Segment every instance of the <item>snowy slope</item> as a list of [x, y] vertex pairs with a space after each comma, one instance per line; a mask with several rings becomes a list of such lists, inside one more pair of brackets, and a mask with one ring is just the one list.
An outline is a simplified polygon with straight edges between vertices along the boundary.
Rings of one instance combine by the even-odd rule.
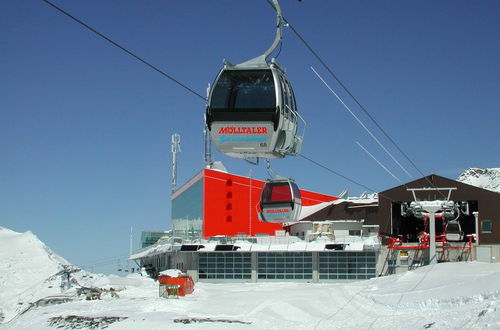
[[[86, 300], [81, 297], [75, 297], [74, 288], [63, 292], [74, 299], [63, 304], [35, 307], [5, 323], [0, 325], [0, 329], [54, 329], [58, 327], [69, 329], [88, 328], [97, 324], [108, 329], [331, 329], [449, 329], [500, 328], [500, 263], [465, 262], [461, 263], [444, 263], [420, 268], [407, 273], [350, 283], [309, 283], [287, 282], [235, 283], [196, 283], [194, 294], [176, 299], [158, 298], [158, 284], [149, 278], [134, 274], [127, 277], [103, 276], [75, 273], [79, 281], [85, 281], [87, 286], [112, 286], [118, 290], [119, 297], [104, 295], [101, 300]], [[3, 251], [2, 256], [11, 260], [10, 267], [1, 269], [1, 275], [7, 270], [15, 274], [13, 282], [3, 281], [0, 292], [6, 289], [22, 293], [26, 291], [22, 274], [33, 280], [33, 272], [21, 272], [22, 264], [12, 263], [13, 257]], [[27, 237], [33, 240], [33, 248], [38, 249], [41, 243], [31, 234], [18, 234], [8, 231], [0, 235], [1, 251], [4, 247], [2, 238], [6, 236], [16, 246]], [[44, 259], [50, 264], [49, 258], [38, 253], [19, 252], [23, 249], [10, 249], [18, 256], [22, 255], [27, 263], [36, 262], [31, 257]], [[0, 306], [7, 306], [7, 302], [2, 294]]]
[[64, 259], [53, 252], [31, 232], [18, 233], [0, 226], [0, 323], [6, 323], [23, 313], [27, 313], [39, 306], [72, 300], [76, 299], [76, 289], [81, 286], [88, 287], [97, 287], [107, 289], [114, 287], [118, 289], [125, 287], [129, 283], [135, 284], [136, 280], [129, 280], [116, 276], [95, 275], [82, 270], [70, 264]]
[[500, 168], [492, 168], [486, 169], [474, 168], [470, 168], [462, 173], [457, 180], [458, 181], [468, 184], [500, 193]]
[[69, 324], [69, 318], [75, 315], [81, 318], [81, 322], [89, 319], [97, 321], [112, 317], [121, 319], [110, 325], [108, 329], [294, 329], [419, 329], [427, 327], [435, 329], [484, 328], [500, 328], [500, 264], [488, 264], [472, 262], [429, 266], [404, 274], [345, 284], [275, 282], [271, 283], [197, 283], [194, 294], [176, 299], [158, 298], [158, 288], [154, 281], [138, 275], [131, 275], [123, 280], [127, 285], [127, 289], [120, 292], [120, 298], [106, 297], [99, 301], [79, 300], [64, 304], [37, 308], [5, 325], [5, 329], [54, 329], [49, 324], [57, 320], [59, 325]]
[[45, 296], [58, 293], [62, 290], [59, 287], [61, 283], [55, 278], [50, 279], [53, 275], [57, 274], [63, 270], [65, 265], [70, 265], [67, 261], [56, 255], [33, 235], [31, 232], [19, 233], [0, 227], [0, 277], [0, 312], [6, 320], [8, 320], [27, 307], [24, 303], [35, 301]]

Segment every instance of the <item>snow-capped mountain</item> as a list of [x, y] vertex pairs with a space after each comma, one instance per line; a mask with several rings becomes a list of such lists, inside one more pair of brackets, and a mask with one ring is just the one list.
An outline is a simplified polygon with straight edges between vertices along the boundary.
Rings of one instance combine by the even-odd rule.
[[76, 288], [82, 285], [92, 285], [103, 276], [88, 273], [72, 265], [63, 258], [56, 254], [35, 236], [32, 232], [19, 233], [0, 226], [0, 323], [7, 322], [18, 315], [23, 314], [35, 306], [52, 302], [60, 303], [67, 300], [76, 293]]
[[487, 169], [475, 168], [470, 168], [462, 173], [457, 180], [463, 183], [468, 184], [481, 188], [493, 191], [500, 193], [500, 168], [491, 168]]
[[62, 271], [64, 267], [70, 265], [67, 261], [56, 255], [30, 232], [18, 233], [5, 228], [0, 227], [0, 267], [0, 317], [8, 320], [26, 308], [26, 304], [48, 295], [52, 295], [61, 291], [59, 287], [61, 283], [54, 283], [56, 279], [50, 280], [52, 276]]

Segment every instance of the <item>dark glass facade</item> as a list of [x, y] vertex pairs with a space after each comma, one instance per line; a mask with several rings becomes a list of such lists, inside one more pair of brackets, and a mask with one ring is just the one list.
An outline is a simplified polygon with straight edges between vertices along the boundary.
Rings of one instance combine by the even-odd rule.
[[312, 252], [263, 252], [257, 254], [258, 262], [258, 279], [270, 279], [274, 280], [293, 279], [312, 279]]
[[188, 273], [192, 271], [195, 281], [220, 281], [229, 280], [247, 282], [272, 281], [301, 281], [314, 282], [367, 280], [377, 276], [377, 260], [379, 256], [378, 251], [347, 251], [343, 250], [333, 251], [245, 251], [184, 251], [165, 252], [154, 256], [149, 256], [141, 259], [141, 266], [152, 265], [157, 272], [171, 268], [176, 268]]
[[207, 252], [205, 253], [199, 253], [199, 279], [251, 279], [251, 253], [225, 252]]
[[160, 238], [171, 235], [168, 231], [143, 231], [141, 234], [141, 248], [144, 248], [155, 244]]
[[172, 199], [172, 224], [173, 236], [188, 239], [202, 239], [203, 200], [203, 180], [201, 176], [200, 179], [192, 184], [192, 185]]
[[376, 265], [377, 261], [375, 252], [319, 252], [319, 278], [325, 280], [357, 280], [368, 279], [376, 276]]

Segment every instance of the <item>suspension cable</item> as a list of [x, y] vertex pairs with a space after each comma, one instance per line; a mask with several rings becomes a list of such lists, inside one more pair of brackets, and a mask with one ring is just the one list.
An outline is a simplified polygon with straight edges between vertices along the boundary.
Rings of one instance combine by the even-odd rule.
[[[435, 186], [410, 158], [387, 132], [383, 128], [375, 119], [370, 113], [358, 100], [342, 81], [341, 81], [329, 66], [310, 45], [304, 38], [283, 15], [283, 19], [287, 25], [298, 38], [310, 52], [321, 64], [338, 83], [354, 101], [363, 111], [376, 126], [397, 149], [409, 162], [430, 185], [435, 188]], [[268, 4], [274, 9], [274, 7], [271, 1], [267, 0]], [[445, 195], [441, 192], [440, 193], [444, 199]]]
[[381, 142], [364, 124], [345, 103], [340, 97], [328, 84], [311, 65], [311, 69], [322, 82], [329, 90], [339, 101], [348, 111], [354, 118], [364, 129], [372, 138], [391, 158], [409, 177], [413, 178], [412, 176], [406, 169], [387, 149]]
[[159, 73], [193, 94], [202, 99], [206, 102], [206, 98], [178, 80], [158, 68], [149, 62], [140, 57], [106, 36], [74, 16], [47, 0], [41, 0], [43, 1], [52, 7], [81, 25], [116, 47], [120, 49], [141, 62]]
[[[97, 35], [110, 43], [148, 66], [187, 90], [193, 94], [206, 101], [206, 98], [202, 96], [190, 88], [159, 69], [155, 66], [125, 48], [90, 26], [69, 13], [65, 11], [51, 2], [47, 0], [41, 0], [65, 15], [86, 28]], [[341, 177], [350, 182], [369, 190], [370, 191], [375, 192], [377, 191], [353, 180], [309, 158], [301, 154], [300, 156], [321, 167]], [[274, 7], [274, 6], [270, 3]]]
[[[206, 102], [207, 99], [189, 87], [158, 68], [149, 62], [140, 57], [90, 26], [66, 11], [47, 0], [41, 0], [44, 2], [100, 37], [131, 56], [175, 83]], [[391, 141], [398, 149], [412, 164], [419, 172], [423, 176], [434, 186], [427, 178], [393, 141], [382, 128], [367, 111], [357, 100], [347, 88], [337, 77], [329, 67], [290, 23], [284, 16], [283, 19], [286, 23], [309, 50], [346, 91], [356, 102], [377, 126]], [[339, 173], [301, 154], [300, 155], [298, 155], [332, 173], [341, 177], [350, 182], [369, 190], [370, 191], [375, 192], [377, 191]], [[275, 9], [270, 0], [266, 1]], [[392, 201], [394, 201], [386, 196], [382, 196]]]

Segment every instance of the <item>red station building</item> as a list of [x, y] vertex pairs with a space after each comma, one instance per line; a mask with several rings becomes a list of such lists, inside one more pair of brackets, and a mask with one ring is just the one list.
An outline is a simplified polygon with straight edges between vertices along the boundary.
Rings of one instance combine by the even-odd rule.
[[[205, 238], [221, 235], [230, 236], [243, 235], [254, 236], [260, 234], [274, 235], [276, 230], [282, 230], [282, 224], [265, 223], [258, 220], [258, 206], [260, 199], [260, 193], [265, 182], [247, 177], [240, 176], [217, 170], [203, 169], [172, 195], [172, 227], [174, 236], [190, 239]], [[304, 190], [300, 190], [302, 197], [302, 206], [309, 206], [338, 199], [336, 197]]]

